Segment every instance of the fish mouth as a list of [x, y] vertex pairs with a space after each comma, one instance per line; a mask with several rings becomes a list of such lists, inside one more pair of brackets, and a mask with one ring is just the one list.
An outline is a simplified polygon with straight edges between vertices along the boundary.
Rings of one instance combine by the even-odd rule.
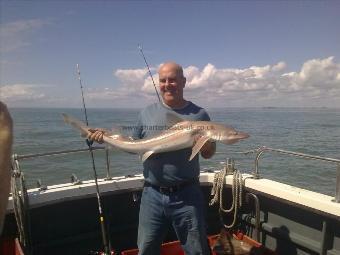
[[247, 133], [243, 132], [238, 132], [236, 136], [238, 139], [245, 139], [250, 137], [251, 136]]
[[228, 137], [226, 140], [222, 141], [221, 142], [225, 144], [233, 144], [239, 141], [240, 140], [242, 140], [250, 137], [251, 136], [247, 133], [243, 132], [238, 132]]

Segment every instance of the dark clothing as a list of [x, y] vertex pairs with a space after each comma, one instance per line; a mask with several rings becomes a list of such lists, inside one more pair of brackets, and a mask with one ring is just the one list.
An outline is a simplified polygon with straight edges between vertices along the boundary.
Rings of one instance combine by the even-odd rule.
[[[198, 182], [200, 170], [199, 165], [199, 157], [197, 154], [190, 162], [191, 148], [174, 151], [154, 154], [144, 161], [143, 166], [143, 172], [146, 183], [144, 187], [141, 201], [139, 217], [138, 240], [139, 255], [159, 255], [162, 242], [168, 228], [172, 225], [184, 250], [187, 255], [206, 255], [210, 254], [207, 243], [203, 196]], [[169, 114], [184, 120], [203, 121], [211, 120], [204, 109], [190, 102], [187, 105], [180, 109], [172, 109], [161, 103], [156, 103], [149, 106], [142, 111], [139, 116], [137, 125], [131, 138], [140, 139], [156, 135], [174, 124], [169, 122]]]
[[[152, 184], [160, 186], [171, 186], [180, 183], [198, 179], [200, 170], [199, 165], [199, 159], [198, 155], [190, 161], [188, 160], [191, 154], [191, 148], [181, 149], [182, 150], [154, 154], [144, 161], [143, 166], [144, 170], [143, 173], [146, 181]], [[156, 103], [147, 107], [140, 113], [137, 125], [132, 135], [132, 138], [137, 139], [145, 138], [156, 135], [171, 126], [168, 119], [169, 114], [174, 115], [184, 120], [203, 121], [209, 121], [210, 119], [205, 110], [191, 102], [189, 102], [186, 106], [180, 109], [172, 109], [166, 106], [162, 103]]]
[[203, 196], [199, 184], [194, 184], [169, 194], [164, 194], [159, 192], [152, 187], [144, 187], [141, 202], [139, 218], [138, 241], [139, 255], [160, 255], [160, 250], [161, 244], [169, 227], [172, 225], [181, 244], [184, 250], [186, 255], [206, 255], [210, 254], [207, 243], [206, 228], [204, 212], [205, 206], [203, 202]]

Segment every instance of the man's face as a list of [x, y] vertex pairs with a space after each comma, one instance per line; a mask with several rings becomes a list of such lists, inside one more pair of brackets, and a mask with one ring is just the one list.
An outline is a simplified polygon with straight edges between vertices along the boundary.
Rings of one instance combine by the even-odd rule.
[[177, 69], [170, 66], [169, 67], [165, 66], [159, 70], [159, 82], [160, 90], [164, 103], [171, 106], [183, 100], [183, 89], [185, 86], [186, 78], [179, 74]]

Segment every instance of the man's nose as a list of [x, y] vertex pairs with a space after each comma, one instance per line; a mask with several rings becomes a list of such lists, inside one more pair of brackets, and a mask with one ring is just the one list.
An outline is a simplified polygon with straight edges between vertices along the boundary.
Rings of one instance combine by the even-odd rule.
[[171, 86], [174, 84], [169, 80], [167, 79], [165, 82], [165, 86], [168, 86], [166, 87]]

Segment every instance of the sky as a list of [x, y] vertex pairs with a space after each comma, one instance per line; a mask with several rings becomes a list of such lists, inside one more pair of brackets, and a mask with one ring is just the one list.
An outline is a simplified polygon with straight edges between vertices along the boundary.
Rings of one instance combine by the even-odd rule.
[[0, 99], [11, 107], [65, 107], [80, 108], [82, 104], [76, 65], [79, 63], [86, 104], [92, 108], [140, 108], [158, 100], [149, 74], [138, 47], [141, 44], [155, 81], [158, 86], [157, 68], [165, 61], [175, 61], [183, 66], [187, 82], [184, 92], [185, 98], [207, 108], [226, 107], [325, 107], [340, 108], [340, 1], [171, 1], [61, 1], [10, 1], [0, 0]]

